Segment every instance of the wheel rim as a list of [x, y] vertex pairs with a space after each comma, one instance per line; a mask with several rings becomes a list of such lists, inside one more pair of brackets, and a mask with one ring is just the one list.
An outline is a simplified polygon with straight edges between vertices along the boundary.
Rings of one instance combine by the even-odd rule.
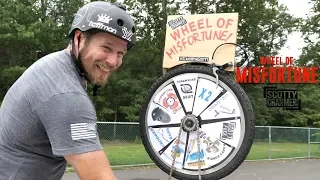
[[[181, 120], [189, 114], [197, 116], [200, 122], [200, 145], [202, 150], [200, 154], [205, 160], [201, 170], [202, 175], [213, 173], [221, 169], [233, 160], [239, 149], [242, 144], [245, 132], [245, 122], [243, 110], [238, 99], [232, 90], [223, 82], [219, 81], [218, 89], [216, 89], [216, 79], [209, 75], [202, 73], [183, 73], [172, 77], [159, 86], [152, 96], [147, 106], [145, 117], [145, 128], [147, 136], [147, 140], [151, 147], [151, 149], [156, 155], [169, 169], [172, 165], [172, 150], [176, 142], [174, 138], [178, 136]], [[198, 175], [198, 164], [188, 166], [188, 162], [198, 162], [197, 149], [197, 141], [191, 140], [196, 136], [196, 132], [191, 131], [189, 134], [182, 129], [180, 138], [182, 142], [178, 148], [178, 156], [175, 162], [175, 171], [190, 175]], [[159, 151], [171, 142], [170, 146], [164, 152]], [[219, 99], [214, 100], [217, 96], [221, 94], [219, 90], [225, 93]], [[213, 111], [217, 111], [217, 117], [213, 117]], [[193, 143], [195, 148], [190, 150]], [[195, 161], [191, 161], [196, 155]], [[192, 127], [192, 122], [188, 124]], [[218, 118], [220, 122], [216, 122]], [[174, 83], [176, 87], [172, 86]], [[223, 129], [228, 131], [221, 131]]]

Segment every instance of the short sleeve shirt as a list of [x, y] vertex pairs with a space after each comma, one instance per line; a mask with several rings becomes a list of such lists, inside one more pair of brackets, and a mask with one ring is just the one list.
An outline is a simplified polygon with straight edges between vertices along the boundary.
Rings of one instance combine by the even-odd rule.
[[66, 168], [66, 161], [63, 156], [69, 155], [83, 153], [102, 149], [97, 131], [95, 108], [82, 83], [82, 81], [70, 56], [65, 49], [48, 55], [40, 59], [30, 66], [12, 86], [8, 91], [0, 107], [0, 179], [13, 180], [23, 180], [27, 179], [40, 180], [57, 180], [62, 178]]

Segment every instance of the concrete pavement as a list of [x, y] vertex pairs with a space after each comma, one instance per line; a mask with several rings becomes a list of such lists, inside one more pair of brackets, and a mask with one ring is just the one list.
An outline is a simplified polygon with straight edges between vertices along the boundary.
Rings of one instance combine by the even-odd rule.
[[[252, 162], [245, 162], [235, 171], [230, 175], [223, 180], [282, 180], [286, 179], [295, 180], [315, 180], [320, 179], [320, 159], [298, 159], [296, 160], [279, 160]], [[167, 180], [169, 176], [158, 168], [136, 168], [138, 169], [120, 170], [116, 170], [114, 171], [118, 179], [119, 180]], [[74, 173], [66, 173], [62, 180], [79, 180], [78, 176]], [[174, 180], [174, 178], [171, 179]]]

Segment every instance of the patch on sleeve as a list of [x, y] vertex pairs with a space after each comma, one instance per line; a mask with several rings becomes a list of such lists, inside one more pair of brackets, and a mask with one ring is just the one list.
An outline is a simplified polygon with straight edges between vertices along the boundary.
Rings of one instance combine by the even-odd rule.
[[71, 133], [72, 140], [78, 140], [83, 139], [96, 138], [97, 136], [96, 124], [94, 123], [76, 123], [74, 124], [70, 124], [71, 132]]

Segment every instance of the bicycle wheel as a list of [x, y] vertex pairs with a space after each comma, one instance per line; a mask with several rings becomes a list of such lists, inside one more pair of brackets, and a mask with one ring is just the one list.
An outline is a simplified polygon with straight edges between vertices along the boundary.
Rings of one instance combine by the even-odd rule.
[[[255, 121], [252, 106], [246, 94], [238, 83], [226, 76], [218, 72], [219, 86], [217, 86], [215, 76], [210, 67], [202, 65], [189, 65], [176, 68], [162, 76], [151, 86], [146, 98], [146, 102], [142, 108], [140, 119], [140, 132], [143, 144], [149, 156], [159, 168], [169, 175], [171, 169], [173, 157], [173, 152], [177, 153], [172, 176], [178, 179], [189, 180], [193, 180], [198, 179], [198, 159], [196, 135], [196, 131], [188, 131], [194, 124], [198, 123], [200, 132], [201, 179], [220, 179], [227, 176], [239, 167], [241, 163], [245, 160], [251, 148], [255, 132]], [[182, 118], [189, 118], [189, 122], [183, 121], [183, 129], [181, 133], [179, 147], [175, 146]]]

